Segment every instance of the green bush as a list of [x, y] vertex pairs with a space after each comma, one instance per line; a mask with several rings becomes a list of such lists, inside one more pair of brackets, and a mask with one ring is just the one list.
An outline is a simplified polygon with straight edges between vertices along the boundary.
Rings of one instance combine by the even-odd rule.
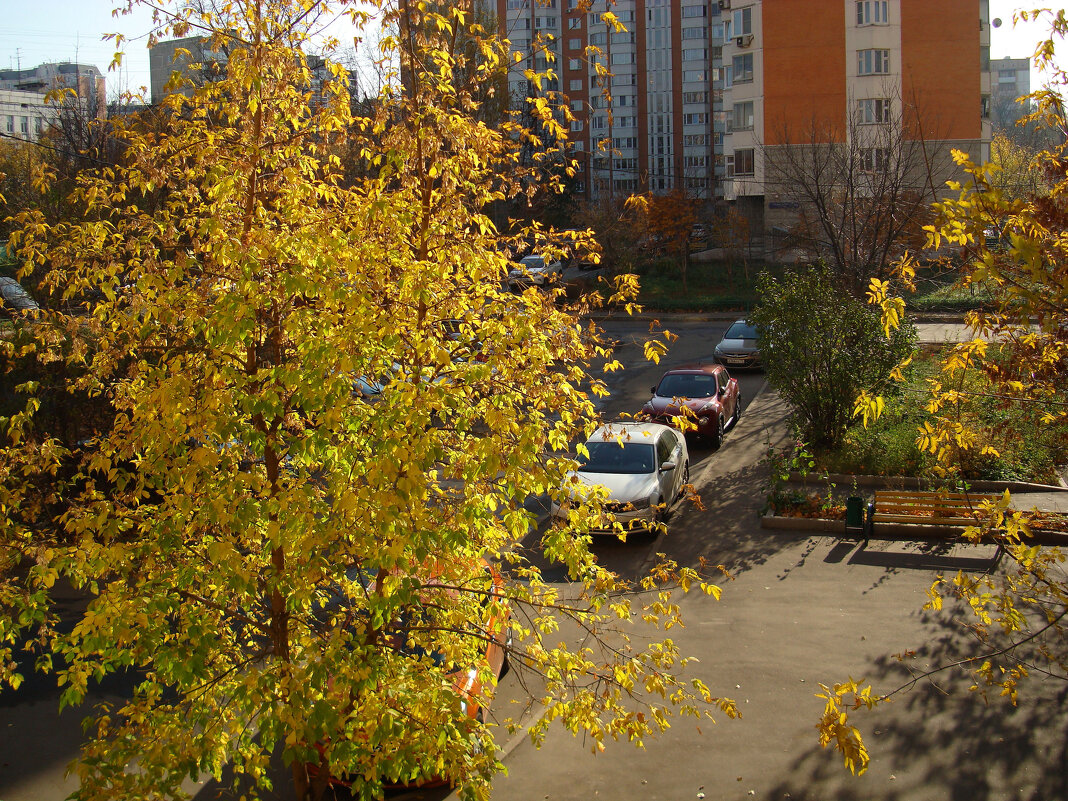
[[781, 279], [763, 272], [757, 285], [761, 303], [748, 317], [759, 329], [758, 342], [768, 381], [793, 408], [794, 418], [803, 438], [819, 451], [834, 448], [841, 441], [851, 423], [855, 401], [863, 390], [887, 392], [895, 389], [889, 380], [890, 371], [910, 353], [915, 341], [915, 328], [907, 324], [894, 330], [889, 338], [883, 333], [879, 311], [840, 288], [826, 265], [788, 269]]

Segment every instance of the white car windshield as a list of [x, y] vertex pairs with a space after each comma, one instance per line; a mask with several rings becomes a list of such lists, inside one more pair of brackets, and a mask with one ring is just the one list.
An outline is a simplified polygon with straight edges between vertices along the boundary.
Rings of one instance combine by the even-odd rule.
[[539, 256], [525, 256], [521, 262], [523, 266], [529, 269], [543, 269], [545, 265], [543, 257]]
[[589, 459], [579, 458], [579, 468], [581, 472], [594, 473], [648, 474], [654, 471], [654, 448], [652, 444], [643, 443], [587, 442], [586, 447], [589, 452]]

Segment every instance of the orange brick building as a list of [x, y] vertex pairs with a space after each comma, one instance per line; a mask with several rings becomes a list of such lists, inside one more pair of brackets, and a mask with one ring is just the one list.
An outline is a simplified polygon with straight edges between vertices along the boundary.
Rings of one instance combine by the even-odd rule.
[[[546, 87], [564, 92], [575, 120], [570, 123], [572, 145], [584, 168], [581, 190], [589, 196], [684, 188], [698, 200], [726, 200], [745, 213], [755, 231], [774, 226], [780, 202], [765, 181], [765, 159], [778, 148], [798, 146], [816, 140], [844, 141], [866, 137], [887, 126], [900, 126], [900, 135], [948, 156], [950, 146], [967, 150], [979, 159], [989, 156], [989, 0], [616, 0], [595, 0], [591, 9], [574, 0], [495, 0], [499, 26], [517, 52], [529, 53], [540, 34], [555, 58], [531, 53], [521, 67], [554, 69], [557, 78]], [[514, 72], [509, 86], [516, 105], [534, 91], [520, 69]], [[596, 61], [610, 69], [610, 102], [603, 97]], [[603, 13], [612, 11], [628, 29], [624, 33], [604, 24]], [[878, 170], [882, 159], [878, 148], [868, 148], [867, 166]]]

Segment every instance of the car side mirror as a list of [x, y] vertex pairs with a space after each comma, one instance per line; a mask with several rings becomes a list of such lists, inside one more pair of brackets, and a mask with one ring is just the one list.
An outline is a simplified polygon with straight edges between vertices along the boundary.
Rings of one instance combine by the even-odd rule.
[[658, 471], [662, 473], [675, 470], [676, 466], [674, 462], [669, 461], [661, 465]]
[[655, 395], [657, 387], [656, 386], [652, 386], [654, 387], [651, 387], [650, 391]]

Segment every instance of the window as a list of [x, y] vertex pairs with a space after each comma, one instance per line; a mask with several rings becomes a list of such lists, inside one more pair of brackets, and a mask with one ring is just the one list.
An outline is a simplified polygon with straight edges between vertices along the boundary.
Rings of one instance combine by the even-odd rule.
[[683, 73], [683, 78], [684, 82], [703, 82], [707, 81], [707, 70], [685, 70]]
[[614, 160], [614, 167], [618, 170], [636, 170], [638, 167], [638, 158], [622, 158]]
[[591, 124], [591, 129], [596, 130], [604, 130], [607, 126], [607, 118], [598, 116], [592, 119]]
[[856, 4], [857, 20], [857, 25], [862, 26], [888, 23], [888, 0], [857, 0]]
[[703, 5], [699, 6], [682, 6], [682, 18], [702, 18], [707, 16], [707, 10], [706, 6]]
[[635, 32], [631, 31], [623, 31], [612, 34], [612, 42], [618, 44], [631, 44], [635, 43]]
[[703, 125], [708, 123], [709, 113], [691, 113], [684, 115], [683, 120], [684, 125]]
[[572, 30], [581, 29], [582, 25], [582, 17], [575, 17], [568, 20], [568, 29]]
[[663, 432], [662, 436], [656, 445], [657, 455], [660, 465], [670, 461], [677, 443], [676, 436], [669, 430]]
[[513, 21], [512, 28], [515, 30], [530, 30], [530, 20], [527, 16]]
[[571, 70], [577, 70], [581, 69], [581, 63], [580, 59], [574, 58], [568, 60], [568, 68]]
[[873, 173], [885, 171], [888, 160], [888, 152], [887, 148], [866, 148], [859, 151], [858, 158], [858, 167], [862, 172]]
[[582, 42], [580, 38], [568, 38], [568, 50], [578, 50], [582, 49]]
[[730, 36], [734, 37], [743, 35], [752, 34], [752, 6], [734, 10]]
[[539, 29], [546, 28], [553, 28], [557, 27], [557, 17], [553, 16], [548, 16], [544, 17], [535, 17], [535, 28]]
[[622, 22], [635, 22], [635, 14], [634, 10], [619, 10], [615, 12], [618, 19]]
[[702, 155], [703, 156], [686, 156], [684, 160], [684, 166], [688, 168], [703, 168], [707, 166], [707, 157]]
[[683, 140], [684, 146], [707, 146], [707, 142], [708, 138], [706, 134], [701, 134], [697, 135], [684, 135]]
[[625, 107], [629, 106], [632, 107], [636, 105], [636, 95], [620, 95], [613, 98], [613, 106], [618, 107]]
[[632, 149], [637, 148], [637, 137], [622, 137], [613, 139], [613, 148], [618, 149]]
[[707, 27], [690, 27], [682, 29], [682, 40], [703, 40], [707, 38]]
[[614, 122], [615, 126], [621, 128], [631, 128], [636, 127], [636, 117], [632, 116], [622, 116], [614, 118]]
[[529, 0], [508, 0], [507, 6], [508, 10], [518, 10], [522, 9], [529, 8]]
[[874, 124], [891, 122], [891, 101], [886, 98], [874, 98], [857, 100], [857, 120], [859, 124]]
[[571, 79], [569, 83], [569, 91], [579, 91], [583, 89], [583, 83], [582, 79]]
[[755, 151], [752, 149], [743, 149], [734, 151], [734, 158], [733, 162], [734, 168], [734, 175], [755, 175]]
[[682, 57], [684, 61], [707, 61], [707, 49], [703, 48], [692, 48], [690, 49], [684, 49], [683, 52]]
[[637, 86], [637, 74], [624, 74], [622, 75], [613, 75], [611, 83], [612, 86]]
[[9, 133], [14, 133], [15, 127], [15, 119], [13, 115], [8, 115], [6, 122], [6, 131]]
[[632, 52], [624, 52], [620, 53], [613, 53], [611, 61], [612, 65], [631, 64], [635, 63], [636, 53]]
[[683, 95], [683, 103], [694, 103], [707, 104], [708, 100], [708, 91], [700, 91], [698, 92], [685, 92]]
[[585, 105], [583, 101], [579, 100], [571, 100], [570, 103], [570, 107], [573, 112], [582, 112]]
[[602, 32], [603, 33], [594, 33], [589, 36], [589, 43], [594, 46], [604, 46], [607, 42], [607, 34]]
[[20, 119], [20, 131], [24, 136], [28, 136], [29, 132], [29, 117], [23, 115]]
[[857, 51], [858, 59], [858, 75], [888, 74], [890, 70], [889, 61], [889, 50], [875, 49]]
[[733, 130], [737, 131], [744, 130], [752, 130], [754, 126], [754, 104], [751, 100], [746, 102], [735, 103], [733, 109]]
[[570, 132], [581, 132], [583, 129], [583, 124], [582, 120], [572, 120], [570, 124]]
[[734, 56], [732, 60], [732, 77], [733, 83], [751, 83], [754, 79], [754, 57], [752, 53]]

